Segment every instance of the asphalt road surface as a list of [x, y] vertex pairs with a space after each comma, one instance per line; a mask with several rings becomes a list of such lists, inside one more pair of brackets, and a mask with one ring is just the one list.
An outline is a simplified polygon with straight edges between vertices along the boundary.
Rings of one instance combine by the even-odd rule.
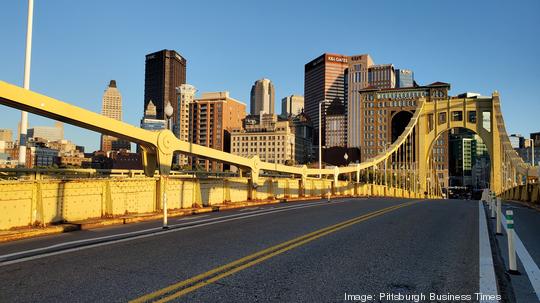
[[0, 302], [125, 302], [129, 301], [218, 302], [363, 302], [399, 302], [380, 297], [381, 293], [408, 295], [470, 295], [472, 303], [479, 288], [479, 201], [442, 200], [372, 199], [345, 198], [326, 201], [284, 204], [207, 214], [199, 216], [171, 220], [172, 229], [161, 231], [158, 222], [153, 222], [52, 236], [9, 243], [0, 245]]

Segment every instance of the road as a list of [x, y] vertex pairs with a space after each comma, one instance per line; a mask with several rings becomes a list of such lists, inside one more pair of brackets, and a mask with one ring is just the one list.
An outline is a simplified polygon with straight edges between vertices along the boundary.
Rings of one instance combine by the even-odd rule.
[[58, 235], [9, 243], [0, 245], [0, 302], [123, 302], [140, 299], [186, 302], [344, 302], [348, 293], [350, 302], [393, 302], [385, 299], [378, 301], [380, 293], [411, 295], [470, 295], [472, 303], [480, 290], [479, 241], [479, 201], [441, 200], [372, 199], [345, 198], [326, 201], [285, 204], [214, 213], [171, 221], [172, 229], [162, 232], [158, 222], [153, 222]]

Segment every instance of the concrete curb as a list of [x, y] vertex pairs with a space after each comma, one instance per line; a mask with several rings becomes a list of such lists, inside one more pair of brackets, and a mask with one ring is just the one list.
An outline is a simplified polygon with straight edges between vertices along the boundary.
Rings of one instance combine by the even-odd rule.
[[80, 230], [79, 226], [75, 224], [60, 224], [62, 225], [57, 225], [40, 228], [34, 228], [30, 230], [23, 230], [9, 231], [4, 234], [0, 234], [0, 243], [13, 241], [42, 236]]
[[[137, 223], [155, 220], [159, 220], [163, 218], [162, 213], [150, 213], [144, 214], [111, 218], [101, 218], [92, 220], [76, 221], [57, 225], [42, 227], [37, 227], [10, 231], [0, 232], [0, 243], [42, 236], [82, 230], [86, 230], [118, 225]], [[320, 197], [297, 197], [293, 198], [285, 198], [277, 200], [269, 200], [251, 201], [227, 203], [199, 208], [175, 210], [170, 210], [167, 217], [179, 217], [205, 213], [238, 209], [247, 207], [260, 206], [275, 204], [313, 201], [317, 201], [323, 199]], [[361, 198], [361, 196], [340, 195], [331, 197], [332, 199], [341, 198]]]

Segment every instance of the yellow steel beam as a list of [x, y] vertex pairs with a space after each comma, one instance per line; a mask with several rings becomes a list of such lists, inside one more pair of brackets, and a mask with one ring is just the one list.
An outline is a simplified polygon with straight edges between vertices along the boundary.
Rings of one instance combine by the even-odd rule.
[[[449, 100], [446, 109], [443, 105], [442, 111], [447, 111], [448, 124], [438, 126], [437, 119], [438, 108], [432, 104], [427, 109], [423, 97], [419, 102], [418, 107], [405, 130], [399, 137], [384, 153], [357, 165], [330, 169], [312, 169], [305, 166], [296, 167], [260, 161], [258, 156], [246, 158], [177, 139], [168, 129], [158, 132], [148, 131], [114, 119], [109, 118], [93, 112], [2, 81], [0, 81], [0, 103], [15, 108], [115, 137], [122, 138], [140, 144], [143, 149], [143, 161], [145, 168], [145, 174], [152, 176], [157, 167], [162, 175], [169, 175], [173, 153], [177, 152], [227, 163], [243, 168], [251, 169], [252, 182], [256, 185], [260, 170], [273, 171], [301, 176], [304, 180], [310, 175], [332, 175], [336, 181], [339, 174], [356, 173], [379, 164], [386, 160], [402, 146], [411, 135], [421, 119], [425, 119], [429, 113], [433, 114], [436, 133], [445, 128], [456, 127], [450, 121], [449, 111], [454, 108], [463, 108], [466, 121], [466, 110], [485, 108], [488, 104], [492, 111], [492, 118], [496, 124], [496, 130], [492, 129], [491, 136], [495, 133], [500, 136], [496, 141], [500, 142], [500, 147], [515, 170], [519, 173], [525, 175], [530, 174], [530, 165], [524, 163], [510, 145], [500, 110], [500, 104], [493, 104], [493, 100], [478, 100], [470, 106], [468, 100]], [[420, 144], [433, 143], [424, 141], [437, 139], [430, 131], [426, 134], [417, 131], [419, 136]], [[471, 127], [465, 120], [462, 127]], [[499, 161], [495, 155], [493, 161]], [[420, 165], [420, 170], [425, 169]]]

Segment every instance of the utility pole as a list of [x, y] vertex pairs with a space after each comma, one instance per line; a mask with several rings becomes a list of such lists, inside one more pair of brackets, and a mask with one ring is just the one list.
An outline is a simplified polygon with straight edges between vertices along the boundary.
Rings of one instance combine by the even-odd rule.
[[[30, 75], [31, 59], [32, 39], [33, 17], [33, 8], [34, 0], [28, 0], [28, 18], [27, 25], [26, 46], [23, 88], [29, 90], [30, 88]], [[20, 128], [19, 147], [19, 161], [18, 165], [22, 167], [26, 167], [26, 151], [28, 119], [28, 114], [26, 111], [22, 111], [21, 114]]]

